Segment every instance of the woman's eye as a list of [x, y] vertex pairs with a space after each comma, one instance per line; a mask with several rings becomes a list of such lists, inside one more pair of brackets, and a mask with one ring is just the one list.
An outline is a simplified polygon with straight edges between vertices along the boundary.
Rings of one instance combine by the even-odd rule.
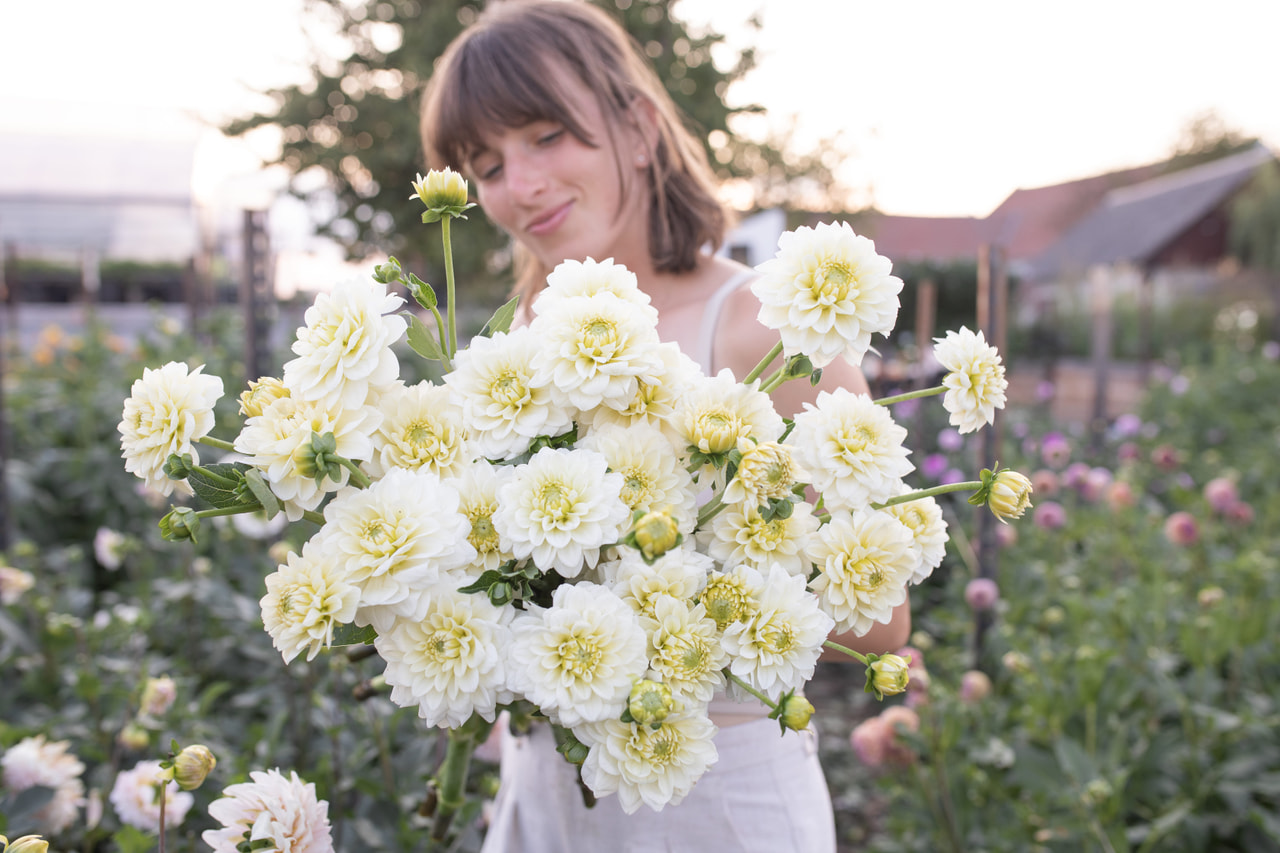
[[563, 128], [560, 128], [555, 130], [547, 132], [539, 136], [537, 141], [539, 145], [549, 145], [559, 140], [565, 132]]
[[491, 180], [497, 177], [501, 170], [501, 163], [495, 163], [474, 170], [478, 180], [483, 181]]

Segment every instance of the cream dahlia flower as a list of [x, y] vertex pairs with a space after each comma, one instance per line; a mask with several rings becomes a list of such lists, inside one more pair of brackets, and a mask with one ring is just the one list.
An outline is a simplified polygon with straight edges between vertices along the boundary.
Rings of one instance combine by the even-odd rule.
[[619, 497], [624, 483], [622, 475], [608, 472], [605, 458], [595, 451], [542, 448], [526, 465], [518, 466], [509, 480], [499, 490], [499, 504], [491, 518], [502, 540], [519, 559], [531, 558], [542, 572], [554, 570], [566, 578], [577, 577], [584, 565], [594, 568], [599, 558], [601, 548], [619, 540], [631, 515]]
[[43, 735], [36, 735], [22, 740], [8, 749], [0, 760], [4, 787], [11, 795], [38, 786], [53, 789], [53, 795], [50, 800], [29, 816], [36, 826], [44, 834], [57, 835], [71, 826], [75, 821], [81, 807], [85, 805], [84, 786], [81, 777], [85, 770], [84, 764], [73, 754], [69, 752], [69, 741], [47, 741]]
[[619, 496], [630, 512], [668, 509], [683, 534], [690, 535], [696, 523], [697, 489], [671, 442], [659, 428], [638, 422], [629, 427], [613, 426], [600, 427], [579, 441], [577, 447], [596, 451], [604, 457], [610, 470], [623, 476], [623, 485]]
[[709, 575], [716, 565], [711, 558], [687, 545], [668, 551], [648, 565], [637, 550], [629, 548], [621, 549], [620, 559], [601, 566], [601, 573], [611, 589], [639, 613], [651, 614], [655, 601], [665, 595], [684, 600], [696, 597], [705, 586]]
[[355, 617], [360, 597], [360, 588], [347, 579], [344, 559], [314, 537], [304, 545], [301, 554], [289, 552], [284, 563], [265, 579], [267, 593], [259, 602], [265, 627], [287, 664], [305, 649], [308, 661], [314, 659], [321, 649], [329, 647], [337, 624], [351, 622]]
[[726, 569], [745, 564], [763, 572], [773, 564], [780, 565], [791, 574], [808, 576], [811, 564], [804, 547], [817, 531], [820, 523], [814, 516], [812, 506], [804, 502], [796, 502], [789, 518], [774, 517], [766, 522], [755, 507], [730, 507], [718, 514], [710, 524], [711, 537], [707, 544], [708, 553]]
[[697, 601], [704, 606], [708, 615], [722, 631], [732, 624], [750, 619], [758, 608], [758, 595], [764, 584], [762, 573], [747, 565], [741, 564], [725, 571], [712, 573]]
[[326, 551], [340, 566], [346, 581], [360, 588], [358, 623], [380, 625], [379, 613], [412, 617], [418, 609], [417, 592], [457, 571], [474, 559], [475, 553], [466, 537], [471, 525], [460, 510], [458, 492], [450, 485], [442, 482], [432, 473], [396, 468], [368, 488], [343, 490], [324, 508], [325, 524], [317, 535], [315, 548]]
[[877, 254], [872, 241], [854, 233], [847, 223], [822, 223], [815, 228], [803, 227], [781, 235], [777, 256], [758, 267], [761, 275], [751, 286], [762, 307], [758, 316], [761, 323], [780, 332], [786, 356], [804, 353], [820, 369], [839, 356], [857, 367], [871, 344], [872, 333], [888, 334], [896, 323], [903, 281], [891, 274], [891, 261]]
[[513, 625], [508, 680], [512, 689], [524, 696], [560, 725], [571, 727], [587, 722], [618, 718], [627, 703], [633, 682], [643, 676], [647, 667], [645, 634], [634, 611], [609, 589], [592, 583], [563, 584], [555, 590], [551, 607], [519, 617]]
[[610, 720], [581, 727], [576, 733], [589, 748], [582, 770], [583, 780], [596, 795], [618, 794], [620, 807], [630, 815], [643, 805], [659, 812], [664, 806], [679, 804], [698, 780], [719, 758], [712, 739], [717, 729], [705, 714], [670, 715], [657, 730], [649, 726]]
[[563, 261], [547, 276], [546, 286], [538, 295], [531, 308], [535, 316], [545, 313], [564, 300], [576, 297], [591, 296], [601, 293], [609, 293], [632, 304], [645, 320], [656, 327], [658, 317], [648, 295], [639, 288], [636, 275], [620, 264], [615, 263], [612, 258], [599, 262], [589, 258], [585, 261], [569, 260]]
[[289, 397], [277, 400], [268, 406], [260, 416], [249, 418], [234, 444], [235, 449], [249, 458], [251, 463], [262, 472], [275, 494], [279, 498], [290, 521], [301, 520], [304, 511], [317, 509], [327, 494], [345, 487], [350, 474], [343, 468], [338, 480], [327, 478], [320, 484], [302, 464], [314, 435], [335, 434], [337, 454], [354, 461], [368, 460], [373, 452], [372, 435], [382, 421], [382, 413], [371, 407], [327, 410], [316, 404]]
[[573, 297], [554, 304], [534, 318], [529, 328], [541, 345], [533, 360], [540, 382], [548, 385], [555, 400], [564, 407], [579, 411], [588, 411], [602, 405], [622, 412], [632, 405], [641, 381], [652, 383], [664, 366], [658, 351], [659, 340], [655, 324], [638, 311], [635, 305], [610, 293], [600, 293], [589, 297]]
[[821, 610], [817, 599], [806, 590], [804, 577], [791, 575], [779, 566], [772, 566], [757, 594], [754, 611], [747, 619], [728, 625], [722, 637], [722, 643], [730, 658], [729, 670], [757, 690], [776, 699], [783, 693], [800, 687], [812, 676], [823, 645], [834, 624], [832, 618]]
[[919, 558], [911, 530], [893, 515], [885, 511], [868, 509], [837, 513], [820, 529], [817, 540], [810, 545], [809, 552], [819, 570], [819, 576], [810, 584], [824, 611], [835, 619], [838, 630], [863, 635], [877, 622], [888, 623], [895, 607], [905, 601], [907, 587], [915, 571]]
[[191, 370], [183, 363], [171, 362], [158, 369], [144, 368], [143, 376], [132, 384], [130, 396], [125, 400], [122, 419], [118, 425], [126, 470], [140, 478], [151, 488], [167, 496], [176, 488], [185, 493], [191, 492], [185, 482], [168, 479], [163, 469], [168, 456], [190, 454], [197, 463], [200, 457], [194, 443], [208, 434], [215, 426], [214, 405], [224, 392], [222, 378], [201, 374], [203, 366]]
[[[146, 832], [157, 832], [160, 827], [160, 800], [157, 796], [158, 785], [163, 773], [160, 761], [140, 761], [133, 769], [118, 773], [108, 799], [122, 822]], [[164, 787], [165, 825], [171, 827], [180, 824], [194, 803], [193, 794], [180, 791], [178, 784], [170, 780]]]
[[906, 459], [910, 452], [903, 444], [908, 432], [894, 421], [886, 408], [873, 402], [870, 397], [841, 388], [833, 392], [820, 392], [814, 405], [805, 403], [805, 411], [796, 415], [794, 430], [787, 442], [795, 447], [801, 463], [812, 476], [812, 485], [821, 492], [829, 509], [855, 509], [899, 495], [903, 477], [915, 467]]
[[371, 390], [396, 382], [399, 369], [398, 360], [391, 347], [405, 332], [407, 324], [404, 318], [393, 313], [405, 302], [400, 296], [387, 293], [385, 284], [354, 280], [337, 285], [332, 292], [319, 294], [304, 315], [304, 326], [299, 328], [292, 350], [298, 357], [284, 364], [283, 382], [292, 396], [319, 404], [323, 408], [357, 409], [365, 404]]
[[35, 579], [31, 573], [12, 567], [0, 565], [0, 605], [11, 605], [16, 603], [24, 593], [34, 587]]
[[377, 407], [384, 418], [372, 437], [373, 452], [364, 467], [372, 477], [378, 478], [395, 468], [427, 471], [443, 478], [457, 475], [471, 459], [467, 439], [468, 432], [461, 405], [450, 388], [424, 382], [411, 386], [397, 387], [377, 396]]
[[675, 417], [675, 426], [683, 446], [692, 447], [705, 454], [722, 454], [734, 449], [740, 439], [751, 438], [761, 442], [778, 441], [784, 430], [784, 422], [774, 409], [769, 395], [738, 381], [727, 368], [712, 377], [701, 377], [691, 385], [680, 401]]
[[949, 331], [944, 338], [935, 339], [934, 356], [938, 363], [949, 371], [942, 383], [947, 390], [943, 400], [944, 407], [950, 414], [950, 424], [957, 427], [960, 433], [969, 433], [994, 422], [995, 410], [1005, 406], [1007, 384], [1004, 368], [998, 350], [986, 342], [982, 332], [975, 333], [962, 326], [959, 332]]
[[498, 490], [514, 471], [510, 466], [495, 466], [481, 458], [464, 469], [458, 477], [447, 481], [459, 493], [459, 510], [469, 523], [466, 539], [475, 551], [475, 558], [461, 570], [466, 577], [474, 579], [484, 571], [497, 569], [500, 565], [513, 557], [504, 547], [492, 517], [498, 506]]
[[673, 420], [680, 400], [686, 390], [702, 375], [700, 367], [679, 349], [678, 345], [668, 342], [657, 345], [657, 353], [662, 365], [656, 372], [638, 379], [637, 390], [629, 405], [621, 410], [601, 407], [580, 414], [578, 418], [579, 427], [583, 434], [611, 425], [630, 426], [640, 424], [657, 427], [683, 452], [678, 433]]
[[539, 436], [556, 436], [572, 427], [572, 413], [557, 403], [550, 388], [540, 382], [533, 367], [534, 356], [540, 349], [539, 340], [526, 326], [510, 332], [474, 338], [468, 347], [458, 352], [451, 372], [444, 377], [445, 384], [453, 389], [461, 402], [463, 417], [479, 455], [496, 460], [510, 460], [526, 452], [532, 440]]
[[723, 492], [722, 499], [726, 504], [758, 507], [766, 505], [768, 501], [790, 497], [796, 484], [808, 476], [797, 461], [792, 447], [772, 441], [756, 442], [749, 439], [740, 439], [737, 448], [741, 456], [736, 473]]
[[639, 619], [648, 639], [647, 653], [651, 668], [690, 711], [696, 706], [705, 707], [712, 699], [715, 689], [725, 684], [722, 670], [728, 659], [719, 639], [719, 630], [714, 620], [707, 616], [704, 605], [664, 595], [655, 598], [649, 611]]
[[497, 705], [513, 699], [506, 685], [506, 659], [511, 641], [510, 623], [515, 609], [495, 606], [484, 596], [462, 594], [445, 583], [436, 583], [425, 592], [424, 615], [417, 619], [397, 619], [387, 632], [380, 633], [375, 642], [378, 653], [387, 663], [384, 676], [391, 689], [390, 700], [401, 707], [417, 707], [419, 715], [430, 726], [459, 727], [474, 713], [493, 722]]
[[910, 580], [910, 584], [917, 584], [928, 578], [941, 563], [945, 556], [947, 537], [947, 525], [940, 506], [932, 496], [886, 507], [884, 511], [895, 517], [911, 531], [915, 547], [920, 557]]
[[328, 815], [328, 803], [317, 798], [314, 785], [302, 781], [294, 771], [287, 778], [277, 770], [250, 772], [251, 781], [230, 785], [222, 791], [223, 796], [209, 804], [209, 815], [221, 824], [223, 828], [206, 830], [201, 837], [216, 853], [237, 853], [238, 845], [245, 842], [271, 841], [271, 846], [253, 848], [264, 853], [334, 853]]

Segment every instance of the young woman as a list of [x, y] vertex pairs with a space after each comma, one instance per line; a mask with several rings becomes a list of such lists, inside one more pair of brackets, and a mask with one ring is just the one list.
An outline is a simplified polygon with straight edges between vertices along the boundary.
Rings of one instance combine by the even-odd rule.
[[[684, 127], [671, 100], [638, 46], [611, 17], [595, 7], [571, 0], [514, 0], [494, 6], [451, 45], [435, 68], [424, 105], [421, 130], [431, 167], [449, 166], [467, 174], [485, 213], [511, 235], [519, 253], [519, 291], [528, 305], [552, 268], [567, 259], [613, 259], [633, 271], [659, 314], [659, 335], [680, 345], [709, 374], [727, 367], [742, 377], [776, 344], [777, 334], [758, 323], [759, 304], [747, 285], [754, 271], [713, 253], [722, 243], [727, 223], [702, 146]], [[505, 744], [501, 787], [485, 851], [647, 851], [760, 850], [835, 851], [832, 809], [811, 733], [779, 735], [778, 725], [755, 705], [716, 701], [711, 708], [720, 760], [680, 805], [626, 816], [611, 796], [584, 808], [574, 769], [558, 757], [545, 726]], [[791, 415], [825, 388], [867, 389], [862, 373], [838, 359], [825, 370], [818, 390], [799, 380], [783, 386], [772, 394], [780, 414]], [[891, 652], [905, 644], [910, 628], [909, 606], [903, 604], [890, 623], [839, 641], [865, 652]]]

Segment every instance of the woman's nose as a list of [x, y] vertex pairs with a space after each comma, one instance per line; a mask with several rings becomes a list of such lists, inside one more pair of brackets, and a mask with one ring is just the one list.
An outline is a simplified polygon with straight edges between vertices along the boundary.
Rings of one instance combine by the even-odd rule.
[[547, 187], [546, 173], [526, 156], [509, 157], [504, 165], [509, 191], [517, 201], [535, 201]]

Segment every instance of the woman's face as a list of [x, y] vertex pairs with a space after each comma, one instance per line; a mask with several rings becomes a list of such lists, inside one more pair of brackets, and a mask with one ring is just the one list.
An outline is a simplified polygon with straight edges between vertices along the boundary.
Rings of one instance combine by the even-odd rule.
[[[605, 118], [590, 90], [566, 73], [560, 87], [576, 117], [597, 147], [588, 146], [556, 121], [540, 121], [520, 127], [504, 129], [485, 140], [485, 146], [472, 157], [469, 164], [480, 203], [491, 218], [528, 249], [549, 269], [566, 260], [604, 259], [611, 257], [633, 269], [648, 262], [647, 197], [642, 171], [648, 163], [639, 130], [628, 127], [615, 128], [612, 145]], [[629, 170], [625, 186], [618, 169]]]

